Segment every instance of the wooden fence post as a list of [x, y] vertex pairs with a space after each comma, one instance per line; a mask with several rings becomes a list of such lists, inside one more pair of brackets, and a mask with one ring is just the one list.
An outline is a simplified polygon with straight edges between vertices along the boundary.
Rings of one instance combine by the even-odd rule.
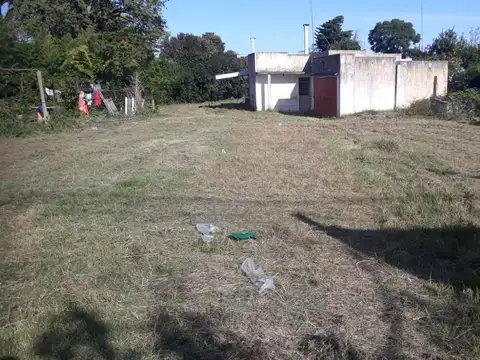
[[43, 81], [41, 71], [37, 70], [37, 78], [40, 94], [41, 101], [43, 112], [43, 116], [45, 120], [48, 120], [49, 119], [49, 115], [45, 98], [45, 91], [43, 85]]

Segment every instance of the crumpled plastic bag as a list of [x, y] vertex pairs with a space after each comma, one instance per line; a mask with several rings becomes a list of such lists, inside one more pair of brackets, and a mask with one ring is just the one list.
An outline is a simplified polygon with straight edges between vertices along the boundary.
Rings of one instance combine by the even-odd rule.
[[206, 243], [211, 243], [213, 240], [213, 233], [215, 233], [221, 231], [217, 226], [210, 224], [202, 223], [198, 223], [200, 224], [196, 224], [196, 228], [202, 235], [201, 234], [202, 240]]
[[263, 293], [266, 290], [271, 289], [275, 289], [273, 278], [267, 277], [261, 267], [256, 268], [253, 258], [248, 258], [241, 264], [241, 269], [254, 285], [259, 289], [259, 293]]

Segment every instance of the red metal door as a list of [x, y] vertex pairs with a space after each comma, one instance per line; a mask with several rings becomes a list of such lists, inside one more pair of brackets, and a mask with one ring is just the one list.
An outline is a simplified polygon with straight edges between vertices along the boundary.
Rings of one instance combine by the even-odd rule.
[[314, 109], [315, 113], [323, 117], [337, 117], [337, 77], [332, 76], [330, 77], [319, 77], [315, 78], [314, 87]]

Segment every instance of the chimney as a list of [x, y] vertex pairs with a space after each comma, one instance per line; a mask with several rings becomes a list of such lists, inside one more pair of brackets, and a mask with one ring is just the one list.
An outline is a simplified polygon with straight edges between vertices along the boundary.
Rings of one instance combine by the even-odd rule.
[[250, 38], [251, 42], [251, 52], [254, 53], [255, 51], [255, 40], [256, 38], [254, 37], [252, 37]]
[[308, 37], [309, 29], [309, 24], [305, 24], [303, 25], [304, 29], [304, 54], [308, 54], [309, 52], [309, 41]]

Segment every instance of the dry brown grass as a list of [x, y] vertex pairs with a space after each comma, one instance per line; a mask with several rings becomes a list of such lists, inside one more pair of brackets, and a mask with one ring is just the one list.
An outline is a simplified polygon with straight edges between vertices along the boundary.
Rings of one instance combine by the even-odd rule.
[[[408, 359], [429, 358], [434, 359], [479, 358], [480, 312], [476, 290], [479, 286], [480, 168], [480, 128], [451, 122], [366, 114], [341, 120], [322, 120], [269, 113], [256, 113], [185, 105], [162, 108], [162, 116], [147, 121], [131, 122], [51, 136], [1, 140], [0, 252], [0, 356], [64, 359]], [[276, 290], [261, 297], [238, 268], [248, 255], [253, 257], [276, 282]], [[211, 246], [201, 243], [193, 225], [207, 220], [223, 228]], [[233, 231], [254, 231], [259, 239], [236, 243], [226, 237]]]

